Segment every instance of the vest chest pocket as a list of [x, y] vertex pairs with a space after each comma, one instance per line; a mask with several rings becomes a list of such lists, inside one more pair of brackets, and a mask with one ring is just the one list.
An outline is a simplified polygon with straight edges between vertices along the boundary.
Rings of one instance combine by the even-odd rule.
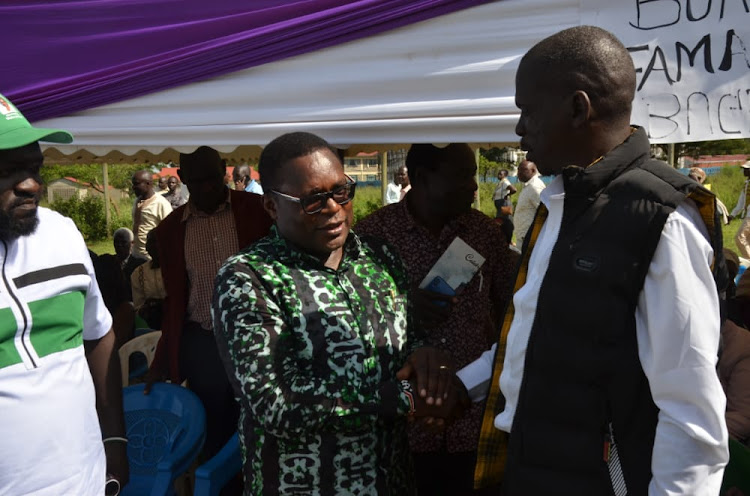
[[633, 317], [639, 291], [638, 282], [639, 265], [634, 257], [621, 248], [606, 242], [580, 243], [554, 253], [540, 293], [540, 309], [537, 316], [549, 329], [565, 329], [565, 335], [590, 343], [616, 343]]
[[572, 279], [576, 279], [593, 290], [598, 289], [610, 288], [618, 294], [637, 292], [640, 267], [637, 258], [627, 253], [621, 248], [609, 243], [603, 243], [598, 247], [579, 245], [571, 245], [568, 264], [569, 274]]

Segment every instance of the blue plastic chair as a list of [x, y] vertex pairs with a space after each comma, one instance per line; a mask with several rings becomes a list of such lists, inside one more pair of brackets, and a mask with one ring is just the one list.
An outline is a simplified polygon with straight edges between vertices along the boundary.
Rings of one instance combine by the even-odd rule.
[[[133, 352], [129, 358], [129, 383], [144, 376], [148, 371], [150, 365], [145, 355], [140, 352]], [[134, 332], [134, 338], [157, 331], [149, 328], [136, 328]]]
[[739, 267], [737, 276], [736, 276], [734, 281], [736, 286], [737, 285], [738, 285], [741, 278], [747, 268], [746, 266], [740, 265]]
[[158, 330], [145, 327], [137, 327], [134, 331], [134, 337], [136, 337], [153, 332], [155, 332]]
[[242, 461], [238, 433], [235, 433], [224, 446], [215, 456], [205, 463], [197, 468], [195, 472], [195, 483], [194, 496], [218, 496], [221, 490], [242, 468]]
[[123, 404], [127, 436], [129, 440], [127, 450], [130, 469], [130, 480], [120, 493], [124, 496], [174, 496], [174, 480], [187, 471], [199, 453], [205, 440], [205, 411], [198, 397], [187, 389], [176, 385], [164, 383], [155, 383], [149, 395], [143, 395], [144, 384], [135, 385], [123, 389]]

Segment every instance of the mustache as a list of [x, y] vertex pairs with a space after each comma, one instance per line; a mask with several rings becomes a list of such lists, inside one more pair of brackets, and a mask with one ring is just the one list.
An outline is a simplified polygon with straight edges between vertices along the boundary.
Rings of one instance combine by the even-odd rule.
[[14, 199], [10, 206], [11, 209], [30, 203], [34, 203], [37, 207], [40, 200], [40, 194], [33, 194], [31, 195], [18, 197]]

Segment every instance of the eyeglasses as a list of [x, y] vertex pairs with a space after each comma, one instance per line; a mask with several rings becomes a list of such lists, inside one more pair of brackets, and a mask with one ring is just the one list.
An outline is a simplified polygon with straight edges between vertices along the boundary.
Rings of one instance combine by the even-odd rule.
[[329, 198], [333, 199], [338, 205], [344, 205], [350, 202], [354, 198], [356, 186], [356, 182], [351, 177], [347, 176], [347, 183], [337, 187], [330, 191], [301, 197], [297, 197], [279, 192], [275, 190], [271, 190], [271, 192], [287, 200], [299, 203], [305, 213], [310, 214], [315, 214], [323, 210], [327, 203]]

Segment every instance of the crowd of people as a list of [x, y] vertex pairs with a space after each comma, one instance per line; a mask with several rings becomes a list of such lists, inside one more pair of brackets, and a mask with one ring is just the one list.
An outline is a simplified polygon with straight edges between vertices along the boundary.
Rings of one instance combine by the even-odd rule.
[[[307, 131], [283, 134], [264, 147], [258, 163], [260, 185], [245, 167], [235, 167], [228, 189], [225, 160], [208, 145], [180, 156], [179, 176], [154, 179], [148, 170], [133, 174], [133, 228], [114, 233], [115, 255], [91, 259], [73, 222], [39, 206], [42, 157], [38, 141], [71, 142], [67, 132], [32, 127], [16, 109], [0, 116], [0, 249], [3, 256], [0, 332], [0, 494], [103, 494], [106, 476], [127, 485], [128, 471], [117, 348], [140, 319], [163, 332], [146, 379], [146, 395], [156, 381], [185, 382], [206, 408], [206, 441], [199, 460], [209, 460], [238, 430], [243, 454], [242, 478], [232, 480], [222, 494], [273, 495], [719, 495], [730, 439], [745, 443], [750, 435], [750, 278], [733, 286], [741, 260], [722, 246], [720, 207], [697, 173], [689, 178], [650, 156], [647, 132], [630, 122], [636, 77], [629, 51], [610, 33], [594, 26], [568, 28], [535, 44], [520, 61], [516, 77], [517, 133], [527, 157], [518, 167], [519, 193], [502, 170], [493, 197], [498, 212], [494, 220], [471, 208], [477, 191], [475, 155], [466, 143], [412, 145], [388, 189], [388, 204], [352, 225], [356, 182], [346, 175], [338, 149]], [[471, 270], [458, 284], [456, 267], [435, 276], [445, 253], [459, 241]], [[546, 188], [539, 175], [554, 176]]]

